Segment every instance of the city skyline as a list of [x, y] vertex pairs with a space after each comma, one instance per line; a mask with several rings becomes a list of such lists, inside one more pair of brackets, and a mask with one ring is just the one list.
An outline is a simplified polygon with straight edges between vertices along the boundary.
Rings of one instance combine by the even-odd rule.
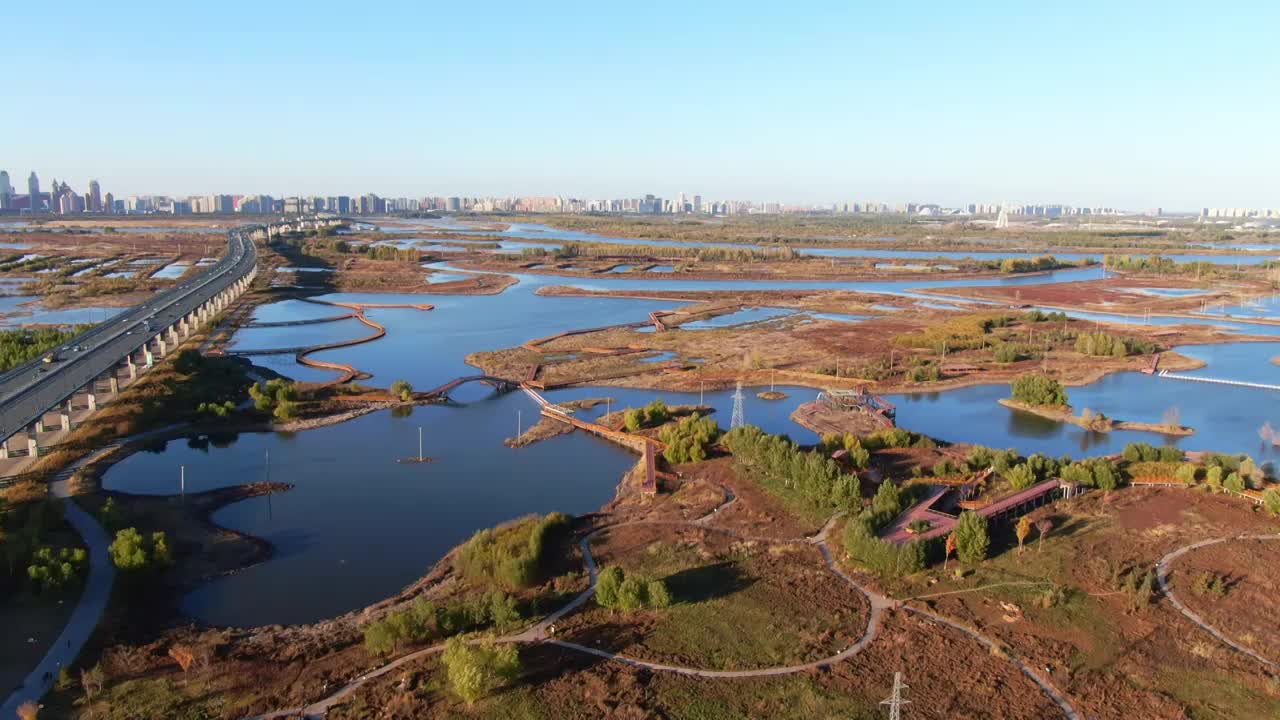
[[[949, 205], [929, 201], [885, 202], [866, 198], [832, 203], [790, 204], [776, 201], [715, 198], [681, 191], [669, 198], [649, 193], [618, 198], [522, 195], [510, 196], [426, 195], [394, 197], [373, 193], [326, 195], [220, 193], [191, 195], [147, 194], [116, 197], [112, 192], [103, 193], [99, 181], [90, 179], [85, 193], [80, 193], [65, 180], [53, 179], [48, 193], [41, 190], [38, 172], [32, 171], [27, 180], [27, 194], [17, 193], [6, 170], [0, 167], [0, 214], [28, 213], [169, 214], [292, 213], [329, 212], [358, 215], [424, 211], [459, 212], [678, 214], [730, 215], [818, 212], [852, 214], [896, 214], [941, 217], [994, 216], [1006, 208], [1012, 216], [1056, 217], [1106, 215], [1199, 216], [1204, 219], [1280, 220], [1280, 207], [1204, 206], [1189, 210], [1158, 207], [1142, 209], [1101, 206], [1080, 206], [1064, 203], [971, 202]], [[30, 198], [36, 197], [35, 209]]]
[[[234, 3], [218, 14], [156, 6], [122, 14], [107, 6], [72, 2], [72, 8], [19, 5], [10, 11], [5, 53], [41, 68], [40, 83], [10, 83], [0, 133], [12, 139], [2, 163], [62, 178], [111, 173], [118, 194], [238, 192], [324, 195], [350, 188], [377, 188], [388, 196], [446, 192], [471, 196], [552, 195], [619, 198], [642, 188], [665, 195], [697, 187], [706, 196], [766, 199], [786, 203], [828, 203], [869, 195], [894, 203], [920, 197], [955, 206], [975, 198], [1050, 198], [1075, 205], [1128, 207], [1272, 206], [1280, 146], [1263, 142], [1280, 101], [1265, 91], [1279, 68], [1267, 34], [1280, 11], [1273, 7], [1215, 6], [1213, 13], [1161, 5], [967, 6], [884, 7], [648, 6], [643, 18], [615, 9], [573, 6], [559, 10], [501, 3], [478, 24], [465, 8], [388, 4], [375, 13], [300, 12]], [[107, 82], [83, 82], [85, 67]]]

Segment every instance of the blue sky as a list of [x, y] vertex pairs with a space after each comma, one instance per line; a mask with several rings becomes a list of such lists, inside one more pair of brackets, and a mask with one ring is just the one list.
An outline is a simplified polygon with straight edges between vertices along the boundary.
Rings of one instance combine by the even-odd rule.
[[808, 202], [871, 200], [1063, 202], [1129, 207], [1280, 206], [1280, 102], [1277, 4], [1145, 2], [997, 3], [668, 3], [109, 3], [69, 0], [57, 3], [8, 2], [0, 29], [8, 74], [0, 100], [0, 166], [21, 182], [30, 170], [83, 187], [92, 176], [118, 194], [213, 192], [291, 194], [561, 194], [591, 197], [700, 193], [707, 197]]

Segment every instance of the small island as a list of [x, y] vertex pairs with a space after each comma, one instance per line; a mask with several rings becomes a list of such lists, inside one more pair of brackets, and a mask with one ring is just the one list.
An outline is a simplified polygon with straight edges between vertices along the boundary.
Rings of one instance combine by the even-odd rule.
[[1009, 408], [1033, 414], [1056, 421], [1070, 423], [1094, 432], [1110, 432], [1116, 430], [1145, 431], [1170, 436], [1191, 436], [1196, 429], [1177, 423], [1175, 418], [1162, 423], [1151, 423], [1119, 420], [1085, 408], [1080, 415], [1075, 415], [1073, 407], [1069, 404], [1065, 388], [1058, 380], [1043, 374], [1030, 374], [1017, 377], [1011, 385], [1013, 393], [1011, 398], [999, 399], [999, 403]]

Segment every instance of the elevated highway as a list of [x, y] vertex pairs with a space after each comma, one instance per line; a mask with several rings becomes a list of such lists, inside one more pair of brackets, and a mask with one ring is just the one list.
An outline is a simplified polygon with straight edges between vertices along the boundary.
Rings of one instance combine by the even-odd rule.
[[135, 380], [140, 366], [145, 369], [164, 356], [244, 291], [255, 276], [257, 256], [252, 236], [262, 233], [260, 226], [229, 231], [226, 254], [201, 275], [155, 295], [142, 304], [122, 312], [30, 362], [0, 375], [0, 459], [10, 457], [9, 440], [21, 432], [27, 436], [27, 454], [38, 456], [40, 435], [52, 430], [46, 426], [46, 414], [57, 413], [56, 430], [68, 430], [78, 402], [92, 413], [101, 392], [118, 393], [122, 376]]

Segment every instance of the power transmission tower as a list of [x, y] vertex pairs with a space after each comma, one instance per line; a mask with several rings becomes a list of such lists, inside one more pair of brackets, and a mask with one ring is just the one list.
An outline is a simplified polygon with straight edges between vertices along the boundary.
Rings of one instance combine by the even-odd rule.
[[889, 706], [889, 720], [901, 720], [901, 710], [903, 705], [910, 704], [910, 701], [902, 698], [902, 691], [910, 688], [903, 683], [900, 672], [895, 672], [894, 677], [894, 682], [891, 697], [881, 702], [880, 704]]
[[737, 384], [736, 391], [733, 397], [734, 403], [730, 425], [730, 429], [739, 427], [745, 424], [744, 413], [744, 397], [742, 384], [740, 380]]

